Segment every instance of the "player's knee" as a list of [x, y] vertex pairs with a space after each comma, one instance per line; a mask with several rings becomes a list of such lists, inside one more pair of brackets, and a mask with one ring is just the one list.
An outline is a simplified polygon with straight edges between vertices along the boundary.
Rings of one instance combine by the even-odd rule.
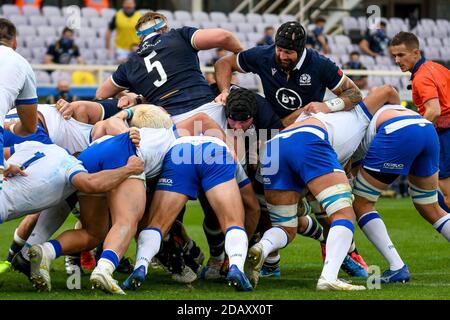
[[342, 183], [326, 188], [316, 196], [316, 198], [325, 210], [329, 217], [342, 209], [350, 207], [351, 209], [353, 199], [351, 187], [348, 183]]
[[428, 190], [422, 189], [411, 183], [409, 183], [409, 193], [414, 204], [420, 205], [424, 205], [436, 203], [438, 200], [438, 194], [437, 189]]
[[297, 229], [298, 223], [297, 212], [297, 208], [298, 204], [286, 205], [274, 205], [267, 202], [267, 206], [272, 224], [274, 226], [290, 228], [294, 228]]
[[354, 181], [353, 194], [358, 196], [370, 202], [376, 203], [378, 200], [381, 194], [382, 190], [374, 186], [365, 179], [362, 174], [361, 171], [359, 171]]

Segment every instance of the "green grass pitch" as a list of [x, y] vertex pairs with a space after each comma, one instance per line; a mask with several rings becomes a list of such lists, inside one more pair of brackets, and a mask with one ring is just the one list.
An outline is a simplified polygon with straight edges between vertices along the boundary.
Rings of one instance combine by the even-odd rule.
[[[63, 258], [59, 258], [52, 266], [52, 293], [37, 293], [23, 275], [16, 272], [11, 272], [0, 275], [0, 300], [11, 299], [70, 299], [74, 300], [89, 299], [158, 299], [162, 300], [171, 299], [203, 300], [212, 299], [233, 300], [244, 299], [248, 300], [267, 299], [294, 299], [298, 300], [315, 299], [450, 299], [450, 251], [447, 241], [430, 226], [414, 209], [409, 199], [382, 199], [377, 207], [387, 226], [393, 241], [405, 262], [409, 265], [412, 280], [407, 284], [383, 285], [380, 290], [367, 290], [363, 292], [315, 292], [315, 285], [322, 268], [322, 264], [319, 244], [314, 240], [298, 237], [285, 249], [281, 251], [282, 256], [281, 279], [262, 278], [255, 291], [247, 293], [239, 293], [228, 287], [225, 281], [195, 281], [191, 287], [174, 282], [165, 272], [158, 270], [151, 270], [147, 280], [138, 292], [132, 292], [124, 296], [114, 296], [90, 289], [88, 274], [82, 276], [82, 290], [67, 290], [66, 285], [66, 277]], [[207, 248], [201, 225], [202, 215], [199, 205], [194, 202], [189, 205], [185, 218], [185, 223], [190, 234], [206, 254]], [[369, 265], [379, 265], [382, 272], [387, 266], [382, 257], [356, 226], [355, 233], [358, 249]], [[0, 258], [4, 259], [18, 220], [0, 226]], [[58, 235], [63, 228], [70, 228], [75, 224], [75, 218], [71, 217], [57, 233]], [[134, 259], [135, 247], [134, 241], [126, 255]], [[126, 276], [121, 274], [115, 274], [116, 279], [123, 281]], [[365, 284], [364, 280], [352, 279], [354, 283]], [[341, 272], [340, 277], [350, 279], [347, 275]]]

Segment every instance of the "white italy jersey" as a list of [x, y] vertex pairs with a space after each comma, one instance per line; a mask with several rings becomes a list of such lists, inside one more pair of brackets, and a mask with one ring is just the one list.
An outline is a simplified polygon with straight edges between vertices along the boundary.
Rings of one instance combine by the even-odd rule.
[[33, 104], [37, 103], [36, 81], [34, 72], [26, 59], [12, 49], [4, 45], [0, 45], [0, 126], [3, 126], [4, 119], [9, 110], [13, 108], [14, 105], [27, 104]]
[[170, 148], [176, 145], [185, 143], [194, 145], [198, 145], [211, 142], [224, 147], [229, 151], [229, 149], [227, 145], [221, 140], [215, 137], [202, 135], [200, 136], [184, 136], [179, 138], [174, 141]]
[[14, 153], [8, 161], [11, 164], [19, 165], [24, 167], [28, 176], [15, 176], [4, 182], [4, 187], [0, 195], [0, 223], [9, 220], [28, 214], [35, 213], [58, 204], [76, 190], [71, 183], [71, 179], [77, 172], [86, 172], [86, 170], [76, 158], [68, 154], [67, 151], [55, 145], [48, 145], [33, 141], [28, 141], [20, 144], [14, 145]]
[[82, 151], [88, 147], [91, 140], [91, 133], [93, 125], [83, 123], [72, 118], [68, 120], [64, 119], [61, 113], [56, 109], [55, 105], [45, 105], [40, 104], [38, 107], [38, 111], [43, 115], [50, 139], [57, 145], [68, 150], [73, 154]]
[[365, 134], [370, 122], [369, 118], [361, 107], [358, 104], [355, 108], [349, 111], [345, 111], [330, 113], [318, 113], [309, 115], [301, 114], [296, 121], [297, 122], [305, 120], [309, 118], [315, 118], [321, 121], [325, 126], [328, 133], [328, 138], [331, 145], [337, 154], [339, 162], [344, 166], [349, 161], [361, 142]]
[[355, 162], [362, 160], [365, 156], [377, 132], [377, 121], [379, 117], [384, 111], [389, 110], [398, 110], [400, 111], [405, 110], [405, 107], [398, 105], [389, 105], [389, 104], [380, 108], [374, 115], [367, 129], [364, 137], [355, 153], [352, 157], [352, 161]]
[[147, 180], [156, 176], [161, 172], [163, 160], [167, 152], [170, 148], [172, 144], [176, 139], [175, 126], [168, 129], [160, 128], [143, 128], [139, 129], [140, 135], [141, 137], [140, 146], [138, 150], [138, 155], [145, 161], [145, 173]]

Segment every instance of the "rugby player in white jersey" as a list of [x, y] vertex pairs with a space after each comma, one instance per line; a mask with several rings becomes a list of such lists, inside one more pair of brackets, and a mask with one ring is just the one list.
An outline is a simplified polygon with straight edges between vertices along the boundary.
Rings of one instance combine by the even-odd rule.
[[83, 192], [105, 192], [115, 187], [131, 175], [142, 173], [143, 163], [137, 157], [130, 159], [124, 167], [113, 170], [99, 172], [95, 174], [89, 174], [79, 160], [67, 153], [67, 151], [53, 144], [44, 144], [33, 141], [27, 141], [4, 150], [10, 169], [5, 171], [8, 178], [5, 183], [9, 188], [0, 194], [0, 223], [4, 222], [57, 205], [78, 189]]
[[[29, 63], [19, 54], [15, 51], [17, 46], [16, 33], [16, 29], [13, 23], [4, 18], [0, 18], [0, 115], [0, 150], [3, 150], [3, 122], [8, 111], [16, 105], [20, 119], [22, 120], [21, 124], [15, 127], [15, 133], [19, 135], [28, 135], [34, 133], [37, 128], [37, 114], [36, 109], [37, 99], [35, 75]], [[3, 171], [5, 168], [4, 157], [0, 154], [0, 190], [1, 192], [3, 181]]]
[[359, 226], [389, 264], [389, 269], [384, 272], [380, 279], [380, 283], [408, 282], [410, 278], [410, 272], [398, 253], [389, 236], [385, 225], [377, 211], [375, 205], [382, 191], [387, 189], [390, 184], [400, 175], [408, 175], [409, 185], [409, 191], [414, 205], [421, 216], [450, 242], [450, 215], [438, 205], [439, 138], [431, 122], [423, 118], [417, 113], [403, 107], [397, 103], [384, 106], [376, 112], [370, 124], [365, 137], [355, 157], [356, 161], [361, 160], [361, 166], [354, 181], [353, 193], [355, 197], [353, 205]]
[[187, 136], [179, 138], [173, 142], [164, 159], [163, 167], [150, 208], [149, 220], [146, 228], [140, 232], [138, 240], [138, 249], [135, 269], [122, 286], [126, 289], [137, 289], [145, 279], [151, 259], [158, 253], [163, 238], [167, 233], [181, 210], [188, 200], [196, 199], [199, 191], [202, 190], [216, 214], [225, 235], [225, 251], [229, 258], [230, 268], [226, 279], [239, 291], [251, 291], [252, 287], [243, 270], [248, 243], [247, 235], [244, 226], [244, 208], [240, 196], [238, 184], [235, 178], [237, 168], [235, 160], [226, 144], [221, 140], [215, 137], [201, 136], [195, 137]]
[[352, 222], [355, 218], [352, 206], [352, 197], [350, 185], [343, 169], [342, 163], [347, 163], [359, 145], [364, 136], [373, 114], [386, 103], [398, 103], [398, 95], [393, 95], [390, 86], [384, 86], [375, 90], [352, 110], [333, 113], [302, 114], [294, 124], [282, 131], [267, 143], [262, 162], [262, 171], [267, 204], [274, 227], [265, 232], [261, 240], [250, 249], [248, 258], [255, 271], [259, 271], [265, 259], [272, 251], [283, 248], [294, 239], [297, 231], [297, 206], [301, 194], [307, 187], [333, 221], [326, 242], [326, 258], [322, 272], [317, 285], [317, 290], [364, 290], [365, 286], [355, 286], [337, 279], [339, 269], [352, 243], [354, 226]]
[[[53, 143], [69, 151], [73, 154], [80, 152], [87, 148], [92, 139], [91, 133], [96, 123], [112, 116], [119, 111], [117, 99], [109, 99], [95, 102], [85, 101], [68, 102], [60, 98], [56, 105], [38, 104], [38, 126], [35, 134], [24, 137], [17, 136], [11, 132], [20, 124], [20, 119], [17, 113], [17, 109], [12, 109], [8, 114], [5, 122], [4, 143], [6, 147], [26, 141], [37, 141], [47, 144]], [[29, 266], [27, 262], [27, 253], [30, 246], [44, 241], [60, 227], [70, 211], [64, 200], [59, 208], [54, 207], [46, 210], [41, 218], [37, 215], [30, 215], [26, 217], [15, 231], [14, 238], [6, 261], [0, 262], [0, 272], [8, 271], [12, 263], [14, 268], [29, 276]], [[13, 257], [22, 250], [21, 256], [17, 256], [13, 263]], [[31, 234], [34, 236], [27, 243], [26, 240]], [[33, 227], [39, 222], [38, 226], [32, 234]]]
[[[123, 292], [112, 277], [114, 271], [120, 259], [126, 251], [131, 240], [135, 235], [138, 223], [144, 214], [145, 204], [145, 187], [142, 180], [154, 178], [160, 173], [164, 157], [172, 142], [176, 140], [177, 128], [185, 134], [194, 135], [197, 129], [193, 120], [204, 117], [202, 130], [212, 129], [205, 126], [209, 119], [213, 129], [224, 137], [224, 133], [217, 124], [204, 114], [198, 114], [193, 119], [188, 119], [175, 126], [167, 113], [160, 108], [153, 106], [147, 106], [147, 112], [141, 113], [138, 107], [121, 112], [127, 115], [131, 120], [131, 125], [142, 126], [148, 126], [139, 129], [140, 137], [139, 149], [132, 145], [128, 136], [128, 127], [120, 117], [114, 117], [104, 122], [104, 126], [99, 130], [107, 134], [118, 134], [117, 136], [101, 138], [80, 154], [79, 158], [89, 172], [96, 172], [106, 168], [111, 169], [120, 166], [128, 156], [139, 154], [145, 161], [145, 178], [129, 179], [108, 194], [108, 204], [104, 197], [99, 196], [79, 195], [80, 207], [85, 208], [81, 213], [82, 217], [83, 229], [67, 231], [47, 245], [33, 246], [29, 254], [36, 253], [37, 258], [32, 264], [32, 271], [35, 270], [36, 278], [35, 284], [43, 291], [51, 290], [51, 281], [48, 271], [52, 260], [58, 257], [60, 253], [67, 254], [92, 249], [104, 239], [104, 250], [96, 268], [91, 275], [91, 281], [94, 286], [108, 292], [122, 294]], [[108, 207], [110, 211], [113, 224], [109, 232]], [[54, 247], [53, 251], [48, 249], [50, 244]], [[52, 254], [58, 251], [58, 255]]]

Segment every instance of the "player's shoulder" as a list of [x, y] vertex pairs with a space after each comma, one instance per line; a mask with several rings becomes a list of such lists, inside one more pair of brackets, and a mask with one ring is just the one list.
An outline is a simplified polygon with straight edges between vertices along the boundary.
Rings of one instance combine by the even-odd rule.
[[[27, 59], [11, 48], [4, 46], [0, 46], [0, 47], [4, 52], [5, 56], [10, 62], [11, 63], [17, 63], [22, 69], [33, 72], [30, 64]], [[4, 62], [3, 58], [5, 57], [2, 57], [3, 63]]]

